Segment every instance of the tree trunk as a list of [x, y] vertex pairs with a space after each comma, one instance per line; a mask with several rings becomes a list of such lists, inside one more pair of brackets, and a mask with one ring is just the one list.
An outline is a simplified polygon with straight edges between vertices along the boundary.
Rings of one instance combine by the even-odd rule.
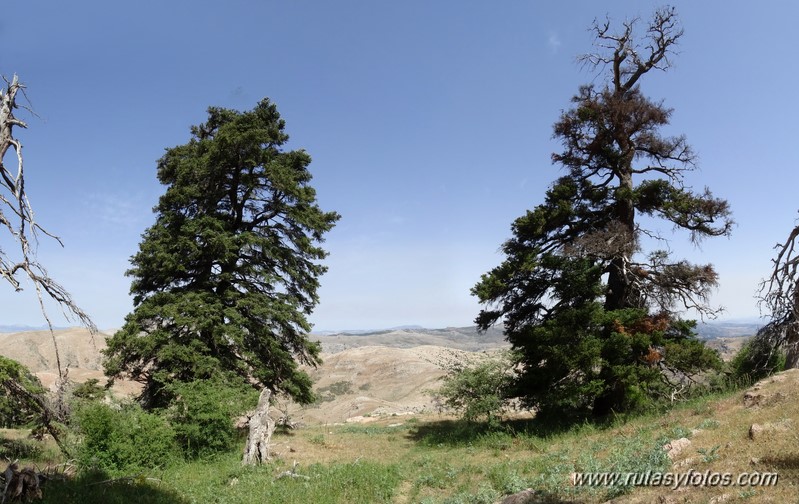
[[793, 303], [790, 321], [785, 330], [785, 336], [783, 344], [783, 348], [786, 354], [786, 358], [785, 369], [790, 369], [799, 367], [799, 328], [797, 322], [797, 315], [799, 315], [799, 287], [795, 286], [793, 294]]
[[790, 369], [799, 367], [799, 328], [796, 321], [792, 321], [785, 330], [785, 335], [783, 345], [782, 345], [786, 355], [785, 369]]
[[627, 235], [621, 237], [626, 243], [620, 250], [619, 255], [611, 260], [608, 270], [607, 290], [604, 308], [609, 311], [631, 307], [634, 303], [634, 297], [628, 266], [635, 248], [635, 207], [631, 199], [633, 191], [632, 169], [631, 167], [632, 159], [622, 161], [623, 165], [617, 172], [619, 179], [619, 189], [620, 195], [614, 205], [615, 218], [621, 229]]
[[275, 423], [268, 414], [271, 395], [271, 390], [264, 388], [260, 395], [257, 408], [249, 420], [249, 432], [243, 459], [243, 464], [250, 465], [263, 463], [269, 460], [269, 444], [273, 433], [275, 429]]
[[34, 500], [41, 500], [42, 496], [40, 474], [33, 469], [27, 468], [20, 470], [16, 462], [8, 465], [2, 475], [4, 479], [4, 485], [2, 495], [2, 503], [13, 501], [19, 501], [30, 502]]

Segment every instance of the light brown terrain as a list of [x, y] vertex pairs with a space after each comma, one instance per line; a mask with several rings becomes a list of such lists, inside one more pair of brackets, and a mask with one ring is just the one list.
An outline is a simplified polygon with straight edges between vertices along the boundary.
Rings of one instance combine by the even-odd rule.
[[[311, 335], [323, 345], [323, 364], [317, 368], [307, 370], [314, 380], [319, 401], [310, 407], [287, 406], [293, 420], [308, 423], [367, 422], [383, 417], [437, 411], [438, 405], [429, 391], [436, 389], [445, 371], [445, 363], [454, 360], [473, 359], [508, 346], [498, 328], [479, 335], [474, 328], [447, 328], [443, 329], [401, 329], [353, 334]], [[101, 332], [93, 336], [83, 327], [55, 331], [55, 338], [59, 346], [62, 368], [69, 368], [69, 379], [79, 382], [94, 378], [104, 384], [106, 379], [102, 371], [101, 354], [112, 331]], [[0, 334], [0, 354], [19, 361], [33, 371], [47, 387], [52, 387], [58, 375], [52, 337], [48, 330]], [[739, 349], [744, 338], [717, 338], [709, 342], [727, 360]], [[115, 383], [114, 392], [119, 395], [134, 395], [139, 389], [138, 383], [120, 380]]]
[[[93, 378], [98, 379], [101, 384], [105, 384], [107, 380], [102, 372], [102, 356], [100, 352], [106, 348], [106, 338], [111, 335], [106, 332], [100, 332], [94, 335], [84, 328], [72, 328], [54, 331], [55, 340], [58, 346], [62, 369], [68, 369], [68, 375], [71, 380], [81, 383]], [[0, 355], [16, 360], [30, 369], [42, 382], [45, 387], [52, 387], [58, 377], [58, 372], [52, 334], [48, 331], [29, 331], [31, 332], [0, 333]], [[135, 393], [138, 389], [138, 385], [132, 382], [120, 381], [114, 387], [114, 392], [122, 395]]]
[[729, 362], [741, 348], [748, 339], [748, 337], [720, 337], [707, 342], [708, 346], [718, 351], [722, 359]]
[[370, 346], [354, 348], [323, 356], [324, 360], [321, 366], [311, 371], [320, 400], [313, 406], [294, 410], [298, 420], [327, 423], [348, 422], [368, 422], [382, 417], [435, 411], [437, 407], [433, 398], [427, 391], [437, 388], [439, 381], [445, 372], [439, 364], [446, 360], [469, 358], [470, 352], [428, 345], [409, 348], [394, 348], [382, 346]]
[[[367, 422], [384, 416], [401, 415], [436, 410], [435, 400], [427, 391], [436, 388], [445, 372], [442, 363], [456, 359], [478, 358], [485, 352], [506, 346], [498, 330], [480, 336], [472, 329], [450, 329], [437, 330], [398, 330], [356, 335], [314, 335], [323, 347], [323, 364], [317, 368], [307, 370], [313, 378], [320, 400], [313, 406], [302, 408], [290, 404], [289, 409], [293, 420], [310, 423]], [[62, 368], [69, 368], [69, 378], [79, 383], [95, 377], [103, 385], [107, 380], [102, 371], [101, 353], [111, 332], [102, 332], [92, 336], [85, 328], [55, 330]], [[39, 377], [46, 387], [52, 387], [58, 375], [52, 337], [48, 330], [0, 334], [0, 354], [21, 362]], [[117, 380], [113, 391], [119, 395], [133, 395], [140, 389], [137, 383]]]

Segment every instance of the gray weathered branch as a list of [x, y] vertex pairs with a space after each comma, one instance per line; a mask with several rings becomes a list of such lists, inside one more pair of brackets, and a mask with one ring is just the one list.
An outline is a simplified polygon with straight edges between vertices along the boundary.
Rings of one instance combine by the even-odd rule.
[[583, 55], [578, 58], [583, 64], [593, 67], [606, 67], [610, 64], [613, 88], [617, 92], [626, 92], [634, 87], [642, 75], [653, 69], [666, 70], [671, 66], [669, 55], [674, 53], [674, 47], [684, 33], [678, 23], [676, 11], [673, 7], [657, 9], [647, 28], [647, 34], [637, 44], [634, 30], [640, 19], [635, 18], [624, 22], [622, 33], [611, 33], [609, 19], [602, 22], [595, 20], [591, 30], [594, 34], [595, 42], [598, 52]]
[[[26, 123], [15, 117], [14, 112], [18, 108], [17, 95], [24, 92], [24, 85], [20, 83], [18, 78], [15, 74], [10, 81], [4, 77], [6, 85], [4, 90], [0, 89], [0, 226], [9, 232], [13, 241], [18, 247], [17, 253], [12, 257], [10, 251], [0, 248], [0, 277], [11, 285], [17, 291], [22, 290], [22, 284], [18, 275], [27, 279], [34, 287], [42, 313], [51, 331], [59, 374], [62, 372], [59, 352], [52, 329], [52, 324], [44, 306], [44, 295], [48, 296], [59, 304], [66, 316], [72, 316], [95, 333], [96, 327], [88, 315], [78, 307], [67, 290], [51, 278], [44, 267], [36, 259], [34, 246], [38, 241], [38, 232], [50, 237], [63, 246], [59, 238], [49, 233], [36, 222], [34, 213], [25, 191], [24, 164], [22, 144], [14, 135], [14, 127], [28, 128]], [[16, 168], [5, 163], [5, 159], [10, 150], [14, 151]]]

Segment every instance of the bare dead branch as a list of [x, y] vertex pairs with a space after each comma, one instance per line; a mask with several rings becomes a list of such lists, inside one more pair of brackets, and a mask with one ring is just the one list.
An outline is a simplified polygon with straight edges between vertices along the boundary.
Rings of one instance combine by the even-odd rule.
[[797, 289], [799, 281], [799, 251], [797, 251], [797, 237], [799, 237], [799, 224], [792, 229], [785, 241], [776, 245], [777, 255], [772, 261], [773, 265], [770, 277], [761, 282], [758, 293], [758, 303], [761, 313], [767, 312], [772, 320], [759, 331], [757, 336], [775, 347], [783, 348], [786, 352], [786, 367], [790, 368], [799, 366], [799, 290]]
[[595, 20], [590, 30], [594, 33], [596, 52], [578, 56], [578, 61], [594, 69], [611, 67], [612, 88], [619, 93], [624, 93], [632, 89], [637, 83], [641, 76], [653, 69], [666, 70], [671, 66], [669, 56], [675, 53], [674, 48], [684, 33], [679, 25], [675, 7], [666, 7], [657, 10], [650, 21], [645, 36], [638, 39], [633, 31], [640, 20], [636, 18], [623, 22], [621, 33], [611, 33], [610, 28], [610, 21], [607, 19], [602, 22]]
[[[52, 324], [44, 305], [44, 296], [49, 297], [57, 302], [68, 319], [72, 316], [95, 333], [97, 328], [86, 313], [78, 307], [66, 289], [52, 279], [42, 265], [37, 261], [34, 245], [38, 244], [38, 233], [41, 233], [64, 245], [58, 237], [48, 232], [37, 223], [25, 190], [24, 161], [21, 142], [14, 136], [14, 127], [27, 128], [26, 123], [15, 117], [14, 111], [21, 107], [17, 102], [18, 92], [25, 96], [25, 86], [19, 82], [18, 78], [15, 74], [10, 81], [3, 76], [6, 88], [0, 91], [0, 223], [10, 234], [13, 240], [18, 246], [18, 256], [12, 259], [8, 251], [0, 249], [0, 277], [10, 284], [15, 291], [22, 290], [22, 284], [17, 276], [20, 272], [34, 287], [42, 313], [50, 329], [54, 344], [59, 375], [62, 374], [59, 351], [55, 341]], [[11, 150], [15, 151], [16, 167], [11, 167], [5, 163], [6, 154]]]

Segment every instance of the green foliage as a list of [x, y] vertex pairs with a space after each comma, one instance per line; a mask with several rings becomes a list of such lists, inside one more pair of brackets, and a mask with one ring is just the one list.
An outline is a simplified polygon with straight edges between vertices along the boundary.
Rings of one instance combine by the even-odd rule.
[[76, 385], [72, 391], [72, 396], [79, 399], [92, 401], [100, 399], [105, 396], [105, 388], [100, 386], [98, 379], [92, 378], [83, 383]]
[[781, 371], [785, 368], [786, 354], [782, 349], [774, 347], [767, 339], [755, 337], [745, 343], [730, 362], [731, 378], [735, 383], [744, 384], [750, 384], [770, 375]]
[[307, 318], [318, 301], [319, 276], [327, 269], [318, 262], [328, 255], [319, 245], [340, 216], [334, 212], [323, 212], [316, 203], [316, 192], [310, 184], [309, 155], [303, 150], [285, 151], [281, 148], [289, 139], [275, 105], [265, 98], [252, 110], [245, 112], [209, 107], [207, 122], [191, 128], [192, 138], [187, 144], [168, 149], [158, 164], [158, 180], [168, 188], [156, 207], [156, 222], [145, 233], [128, 272], [135, 304], [122, 329], [108, 340], [106, 372], [111, 377], [130, 375], [144, 382], [143, 404], [163, 407], [175, 398], [172, 384], [212, 378], [221, 372], [235, 375], [240, 383], [256, 382], [305, 403], [312, 402], [311, 379], [298, 365], [319, 363], [320, 346], [307, 338], [310, 327]]
[[236, 439], [236, 432], [233, 423], [233, 418], [255, 407], [259, 394], [252, 388], [229, 381], [215, 380], [201, 380], [173, 385], [172, 393], [176, 398], [166, 413], [175, 432], [177, 441], [187, 458], [194, 458], [225, 451], [231, 448]]
[[[109, 481], [109, 475], [101, 471], [84, 472], [73, 478], [56, 479], [47, 483], [43, 493], [43, 500], [39, 504], [60, 504], [69, 503], [92, 504], [128, 504], [134, 502], [138, 504], [189, 504], [187, 500], [181, 496], [180, 488], [169, 488], [160, 481], [149, 480], [144, 477], [137, 477], [129, 479], [123, 478]], [[202, 502], [214, 502], [211, 500], [206, 500]]]
[[697, 427], [697, 429], [704, 430], [712, 430], [717, 429], [720, 425], [720, 421], [710, 418], [709, 418], [702, 421]]
[[497, 489], [502, 495], [508, 495], [519, 492], [529, 487], [529, 481], [520, 474], [519, 464], [512, 463], [508, 463], [492, 467], [487, 471], [487, 476], [493, 487]]
[[325, 387], [322, 387], [318, 389], [319, 394], [328, 394], [335, 396], [350, 394], [352, 391], [352, 382], [346, 381], [339, 381], [331, 384]]
[[[324, 463], [301, 462], [295, 467], [293, 458], [275, 458], [271, 463], [257, 466], [242, 466], [240, 449], [232, 449], [214, 456], [186, 461], [178, 460], [157, 470], [131, 469], [109, 473], [81, 471], [76, 479], [48, 481], [44, 502], [161, 502], [174, 503], [207, 502], [248, 503], [252, 502], [319, 503], [427, 502], [433, 504], [448, 502], [497, 502], [503, 496], [525, 488], [535, 488], [540, 502], [603, 502], [632, 490], [629, 486], [574, 487], [568, 482], [572, 472], [661, 472], [669, 470], [670, 462], [661, 447], [669, 440], [690, 434], [680, 421], [687, 416], [680, 414], [671, 417], [651, 416], [620, 425], [599, 424], [587, 422], [559, 432], [537, 430], [535, 421], [507, 421], [500, 429], [489, 429], [485, 423], [471, 424], [464, 421], [419, 419], [414, 426], [356, 425], [329, 425], [304, 433], [278, 433], [274, 442], [280, 445], [287, 443], [301, 452], [309, 448], [324, 451], [333, 458]], [[450, 442], [444, 438], [459, 428], [465, 431]], [[298, 478], [277, 477], [287, 470], [294, 471]], [[42, 468], [49, 459], [46, 454], [38, 458]], [[711, 456], [719, 454], [711, 449], [705, 452]], [[467, 428], [472, 431], [471, 437], [464, 434]], [[113, 482], [119, 476], [129, 477]]]
[[39, 458], [43, 454], [42, 444], [29, 439], [7, 439], [0, 437], [0, 458], [10, 461], [21, 459]]
[[0, 406], [0, 427], [8, 428], [26, 425], [37, 420], [41, 412], [41, 398], [45, 391], [38, 378], [34, 375], [24, 366], [18, 362], [0, 355]]
[[[324, 403], [334, 401], [337, 396], [346, 395], [353, 392], [352, 386], [352, 382], [348, 381], [338, 381], [328, 385], [317, 389], [314, 399], [314, 405], [319, 406]], [[362, 386], [360, 390], [366, 390]]]
[[551, 416], [559, 421], [570, 415], [577, 419], [591, 414], [601, 416], [610, 412], [644, 412], [654, 407], [660, 399], [669, 397], [673, 388], [664, 377], [664, 362], [672, 369], [686, 376], [710, 369], [720, 369], [721, 361], [717, 353], [704, 345], [692, 332], [694, 324], [659, 316], [649, 316], [645, 309], [604, 310], [597, 302], [578, 309], [564, 310], [559, 315], [528, 331], [511, 341], [522, 348], [520, 363], [525, 371], [519, 374], [513, 385], [514, 395], [521, 396], [527, 405], [537, 408], [543, 422]]
[[115, 474], [159, 467], [173, 461], [178, 453], [175, 441], [175, 431], [162, 416], [143, 411], [138, 405], [128, 405], [116, 408], [97, 402], [86, 404], [76, 412], [77, 430], [82, 437], [78, 452], [78, 461], [80, 466], [85, 469], [97, 470]]
[[501, 496], [491, 485], [487, 484], [478, 485], [477, 491], [465, 491], [444, 500], [443, 500], [442, 504], [491, 504], [497, 501]]
[[[680, 320], [675, 310], [692, 307], [702, 313], [715, 313], [706, 302], [718, 279], [712, 265], [697, 265], [671, 258], [667, 250], [642, 251], [645, 237], [661, 237], [657, 224], [645, 229], [641, 217], [646, 216], [647, 225], [660, 219], [669, 226], [687, 232], [693, 242], [706, 237], [729, 235], [732, 225], [728, 203], [706, 191], [694, 193], [683, 182], [684, 173], [695, 166], [695, 158], [684, 137], [666, 137], [659, 132], [670, 123], [671, 110], [643, 95], [639, 80], [653, 68], [668, 68], [666, 57], [682, 34], [673, 8], [656, 10], [643, 41], [636, 40], [632, 22], [624, 25], [620, 34], [612, 33], [608, 26], [593, 26], [599, 53], [588, 59], [602, 68], [617, 69], [602, 88], [582, 85], [572, 100], [573, 107], [563, 113], [554, 126], [554, 135], [564, 147], [551, 158], [565, 173], [546, 191], [544, 202], [512, 222], [512, 237], [503, 244], [504, 261], [481, 278], [471, 291], [485, 306], [475, 321], [483, 331], [499, 321], [519, 358], [513, 392], [540, 413], [563, 420], [570, 415], [603, 417], [615, 413], [645, 410], [697, 373], [721, 367], [719, 357], [693, 335], [693, 323]], [[640, 45], [646, 51], [630, 59], [627, 44]]]
[[[646, 435], [640, 435], [627, 440], [623, 440], [615, 445], [607, 459], [601, 463], [599, 468], [595, 472], [635, 473], [640, 474], [663, 472], [671, 468], [671, 461], [662, 447], [665, 443], [664, 437], [654, 441], [648, 440]], [[611, 498], [628, 493], [632, 490], [632, 486], [622, 485], [608, 488], [606, 497]]]
[[445, 406], [461, 414], [464, 420], [468, 422], [474, 422], [484, 420], [491, 424], [496, 422], [506, 405], [506, 394], [512, 379], [512, 372], [513, 362], [509, 354], [505, 353], [498, 356], [487, 357], [475, 363], [465, 363], [456, 362], [450, 366], [440, 388], [434, 393], [442, 399]]
[[603, 496], [599, 501], [605, 501], [630, 492], [633, 488], [632, 484], [619, 484], [612, 486], [574, 486], [564, 488], [564, 483], [573, 472], [588, 473], [603, 473], [608, 472], [624, 474], [632, 473], [644, 475], [648, 472], [653, 473], [667, 471], [672, 463], [662, 448], [666, 438], [655, 438], [649, 431], [640, 431], [632, 435], [606, 442], [596, 442], [582, 448], [576, 458], [563, 451], [550, 452], [536, 462], [536, 475], [530, 486], [557, 494], [569, 493], [576, 495], [588, 493]]
[[696, 451], [702, 456], [702, 461], [705, 463], [710, 463], [715, 461], [719, 459], [719, 455], [717, 452], [721, 445], [716, 445], [710, 449], [700, 448]]

